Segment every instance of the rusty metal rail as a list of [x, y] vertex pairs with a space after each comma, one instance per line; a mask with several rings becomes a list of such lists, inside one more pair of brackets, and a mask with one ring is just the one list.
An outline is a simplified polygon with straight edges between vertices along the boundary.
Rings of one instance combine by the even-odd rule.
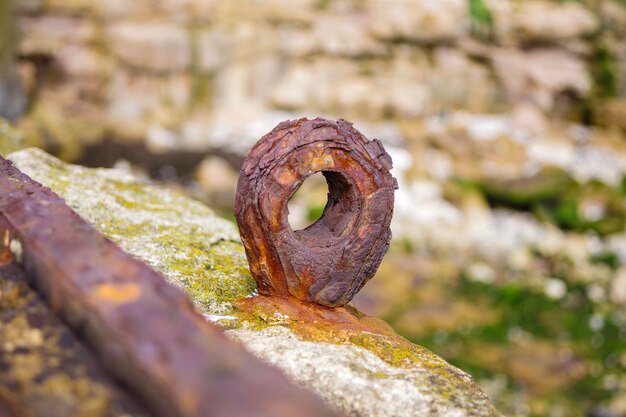
[[153, 415], [106, 373], [94, 354], [50, 309], [44, 300], [29, 284], [24, 272], [6, 250], [0, 258], [0, 411], [2, 407], [16, 417], [88, 416], [93, 417], [148, 417]]
[[293, 385], [277, 370], [257, 360], [195, 312], [189, 299], [182, 291], [166, 283], [160, 275], [138, 260], [133, 258], [96, 231], [67, 206], [62, 199], [15, 168], [10, 162], [0, 157], [0, 252], [11, 255], [23, 268], [34, 286], [46, 297], [51, 308], [85, 339], [96, 352], [101, 362], [130, 388], [154, 413], [164, 417], [249, 416], [298, 416], [311, 417], [335, 415], [315, 395]]

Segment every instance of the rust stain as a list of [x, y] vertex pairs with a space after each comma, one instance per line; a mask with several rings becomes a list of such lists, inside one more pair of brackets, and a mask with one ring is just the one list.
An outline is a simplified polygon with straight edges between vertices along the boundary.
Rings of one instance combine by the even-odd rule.
[[331, 308], [306, 302], [293, 298], [285, 298], [262, 296], [237, 300], [236, 304], [241, 310], [268, 317], [274, 316], [276, 312], [289, 319], [290, 326], [300, 333], [307, 333], [313, 331], [320, 333], [325, 329], [330, 330], [350, 331], [355, 333], [362, 332], [381, 335], [387, 337], [391, 340], [404, 340], [393, 329], [390, 325], [380, 319], [367, 316], [350, 307], [341, 307]]
[[287, 186], [294, 183], [296, 181], [297, 177], [295, 173], [288, 167], [279, 170], [277, 174], [277, 178], [276, 178], [279, 184], [283, 186]]
[[132, 283], [106, 283], [96, 286], [95, 293], [97, 297], [105, 301], [113, 303], [128, 303], [137, 300], [141, 294], [141, 289], [139, 285]]
[[9, 264], [13, 262], [13, 255], [10, 249], [10, 233], [8, 229], [4, 231], [4, 236], [2, 242], [2, 247], [0, 250], [0, 266], [4, 266]]
[[[390, 224], [393, 211], [393, 193], [398, 184], [390, 173], [391, 159], [378, 140], [370, 141], [344, 120], [334, 121], [318, 118], [313, 120], [303, 119], [283, 122], [257, 142], [244, 161], [238, 182], [235, 214], [250, 266], [260, 294], [333, 308], [346, 305], [375, 273], [389, 245], [391, 237]], [[328, 202], [320, 220], [303, 230], [293, 231], [287, 222], [287, 201], [305, 179], [316, 172], [323, 172], [329, 188]]]

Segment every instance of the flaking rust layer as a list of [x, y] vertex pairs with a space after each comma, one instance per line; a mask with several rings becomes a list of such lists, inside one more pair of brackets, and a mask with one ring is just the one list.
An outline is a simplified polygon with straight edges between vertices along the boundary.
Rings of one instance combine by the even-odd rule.
[[[368, 140], [346, 120], [332, 121], [320, 118], [311, 120], [303, 119], [284, 122], [260, 139], [247, 155], [242, 167], [238, 183], [235, 214], [252, 273], [261, 295], [283, 298], [294, 298], [303, 303], [316, 304], [331, 308], [345, 306], [375, 273], [389, 246], [391, 236], [390, 225], [397, 182], [390, 172], [392, 161], [379, 140]], [[328, 202], [320, 219], [304, 230], [293, 231], [288, 222], [288, 201], [306, 178], [320, 171], [328, 182]]]

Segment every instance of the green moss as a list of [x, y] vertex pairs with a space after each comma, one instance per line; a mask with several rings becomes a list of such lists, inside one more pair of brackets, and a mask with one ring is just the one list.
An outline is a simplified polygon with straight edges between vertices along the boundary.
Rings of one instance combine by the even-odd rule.
[[[623, 203], [623, 192], [620, 187], [612, 187], [595, 180], [584, 183], [578, 183], [560, 168], [552, 167], [545, 167], [532, 177], [512, 180], [488, 179], [474, 183], [484, 194], [490, 204], [497, 206], [503, 206], [531, 212], [540, 220], [554, 223], [561, 228], [579, 231], [593, 231], [603, 236], [623, 231], [625, 226], [626, 209]], [[598, 217], [586, 215], [585, 208], [591, 205], [600, 207], [601, 213]]]
[[308, 208], [307, 219], [308, 221], [312, 223], [318, 220], [322, 215], [325, 208], [325, 205], [317, 205]]
[[493, 18], [489, 9], [483, 0], [469, 0], [469, 14], [472, 21], [478, 24], [483, 25], [493, 25]]
[[593, 95], [595, 99], [602, 99], [616, 97], [618, 88], [618, 67], [617, 60], [608, 45], [602, 41], [598, 41], [595, 46], [594, 53], [592, 57], [592, 63]]
[[375, 371], [377, 372], [373, 372], [370, 374], [372, 378], [378, 379], [382, 379], [389, 378], [389, 375], [385, 373], [380, 371]]
[[192, 62], [191, 66], [192, 80], [191, 94], [189, 106], [193, 108], [195, 106], [201, 107], [209, 104], [212, 96], [212, 74], [207, 73], [202, 70], [200, 63], [199, 39], [200, 31], [198, 27], [190, 27], [190, 33], [192, 56]]
[[[610, 370], [617, 375], [624, 375], [625, 368], [615, 361], [615, 354], [626, 341], [626, 334], [620, 330], [624, 326], [620, 314], [612, 314], [607, 302], [598, 304], [590, 300], [586, 285], [567, 281], [567, 277], [561, 276], [567, 287], [562, 299], [549, 298], [544, 291], [544, 287], [528, 282], [506, 282], [491, 284], [476, 282], [461, 276], [460, 285], [451, 287], [454, 300], [474, 300], [480, 297], [490, 300], [487, 309], [500, 311], [498, 322], [484, 326], [475, 326], [468, 330], [457, 329], [447, 332], [444, 340], [437, 332], [411, 339], [440, 352], [453, 364], [469, 371], [475, 378], [490, 379], [498, 375], [507, 375], [509, 382], [520, 389], [520, 385], [536, 386], [534, 382], [514, 380], [520, 371], [511, 372], [510, 364], [529, 359], [514, 349], [518, 343], [511, 339], [512, 330], [525, 336], [522, 345], [533, 342], [537, 346], [553, 346], [549, 353], [564, 351], [572, 352], [571, 364], [580, 363], [587, 367]], [[561, 369], [562, 385], [559, 389], [529, 394], [534, 405], [539, 399], [563, 405], [569, 410], [581, 410], [598, 404], [614, 395], [613, 388], [605, 386], [602, 381], [607, 372], [588, 372], [571, 375]], [[508, 397], [501, 397], [499, 405], [504, 412], [512, 413], [511, 405], [506, 403]], [[536, 361], [550, 361], [546, 354], [537, 351]], [[588, 324], [599, 317], [603, 318], [602, 326], [593, 327]], [[533, 377], [539, 379], [543, 374], [538, 374]], [[557, 276], [556, 270], [551, 272]]]
[[[557, 198], [537, 202], [533, 207], [534, 213], [541, 219], [555, 222], [560, 228], [582, 231], [593, 231], [602, 236], [618, 233], [625, 229], [626, 209], [623, 203], [623, 196], [619, 188], [610, 187], [597, 181], [592, 181], [585, 184], [577, 184], [563, 191]], [[595, 205], [603, 210], [598, 217], [585, 215], [584, 207], [590, 204]]]
[[23, 136], [11, 127], [11, 125], [4, 119], [0, 118], [0, 154], [4, 156], [10, 153], [27, 147], [27, 144]]
[[527, 208], [535, 203], [552, 199], [557, 198], [574, 185], [574, 182], [568, 174], [560, 168], [552, 167], [546, 167], [531, 177], [512, 180], [504, 180], [490, 179], [478, 182], [478, 185], [490, 202], [507, 206], [518, 208]]
[[620, 267], [620, 261], [619, 256], [616, 252], [612, 251], [604, 251], [599, 253], [595, 254], [590, 258], [591, 262], [599, 264], [603, 264], [609, 266], [611, 269], [616, 270]]
[[318, 0], [316, 4], [316, 8], [320, 10], [325, 10], [329, 8], [332, 2], [332, 0]]
[[483, 0], [468, 0], [470, 22], [471, 22], [472, 33], [478, 37], [488, 39], [492, 37], [493, 27], [493, 18], [491, 12]]

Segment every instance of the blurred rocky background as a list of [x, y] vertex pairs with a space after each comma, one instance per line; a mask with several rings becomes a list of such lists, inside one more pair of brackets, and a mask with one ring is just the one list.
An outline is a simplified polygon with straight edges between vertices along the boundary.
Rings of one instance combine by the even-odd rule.
[[[406, 337], [439, 353], [452, 363], [472, 373], [502, 412], [509, 416], [626, 417], [626, 0], [551, 1], [547, 0], [163, 0], [1, 0], [0, 5], [0, 116], [0, 152], [36, 145], [70, 162], [131, 170], [187, 192], [230, 218], [239, 166], [248, 147], [282, 120], [307, 115], [349, 119], [367, 136], [381, 139], [393, 158], [400, 188], [396, 193], [393, 246], [376, 277], [360, 293], [354, 304], [364, 312], [384, 318]], [[292, 227], [301, 228], [318, 218], [325, 204], [325, 183], [314, 175], [290, 201]]]

